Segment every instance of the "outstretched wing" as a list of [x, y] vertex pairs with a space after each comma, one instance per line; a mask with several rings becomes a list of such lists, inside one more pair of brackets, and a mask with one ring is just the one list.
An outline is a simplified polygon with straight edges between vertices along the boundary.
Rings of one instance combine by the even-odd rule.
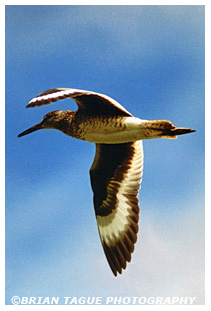
[[131, 114], [122, 106], [116, 101], [109, 97], [105, 95], [93, 92], [75, 89], [65, 88], [58, 88], [54, 89], [50, 89], [40, 94], [34, 98], [28, 103], [27, 107], [32, 107], [44, 105], [52, 103], [58, 100], [62, 100], [67, 98], [71, 98], [75, 100], [80, 110], [86, 110], [86, 114], [109, 116], [119, 115], [122, 116], [131, 116]]
[[139, 214], [138, 197], [138, 193], [142, 177], [143, 165], [143, 152], [142, 141], [120, 144], [96, 144], [96, 153], [94, 161], [90, 170], [91, 183], [94, 194], [94, 205], [100, 236], [104, 251], [111, 269], [116, 277], [117, 273], [122, 273], [122, 269], [126, 269], [126, 262], [130, 262], [131, 258], [131, 254], [134, 250], [134, 245], [137, 239]]

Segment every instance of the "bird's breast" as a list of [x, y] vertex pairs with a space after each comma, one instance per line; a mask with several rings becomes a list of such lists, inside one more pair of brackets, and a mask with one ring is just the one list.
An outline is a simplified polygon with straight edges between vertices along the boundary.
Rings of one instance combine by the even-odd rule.
[[102, 143], [111, 143], [112, 138], [111, 137], [112, 134], [116, 134], [120, 133], [124, 131], [124, 126], [123, 122], [122, 117], [114, 117], [110, 118], [100, 117], [86, 117], [82, 118], [79, 116], [74, 119], [69, 128], [67, 134], [73, 137], [84, 140], [89, 142]]
[[140, 133], [137, 135], [138, 132], [140, 132], [139, 127], [142, 120], [132, 117], [125, 117], [121, 116], [113, 117], [97, 117], [76, 115], [68, 125], [61, 129], [64, 133], [75, 138], [84, 140], [89, 142], [111, 144], [122, 143], [134, 141], [140, 139]]

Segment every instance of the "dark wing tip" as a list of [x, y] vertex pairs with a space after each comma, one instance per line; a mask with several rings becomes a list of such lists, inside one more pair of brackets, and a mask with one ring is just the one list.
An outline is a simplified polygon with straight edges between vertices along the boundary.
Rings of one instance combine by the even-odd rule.
[[[110, 267], [115, 277], [118, 273], [122, 274], [123, 270], [127, 268], [127, 262], [131, 262], [132, 253], [134, 252], [135, 244], [137, 240], [137, 237], [138, 229], [135, 229], [135, 231], [133, 226], [129, 226], [128, 228], [122, 235], [118, 240], [116, 240], [114, 244], [110, 246], [104, 241], [102, 243], [105, 254]], [[136, 223], [137, 224], [139, 219], [138, 215], [137, 214]]]
[[55, 89], [50, 89], [45, 91], [41, 93], [35, 97], [27, 104], [26, 108], [31, 108], [36, 106], [40, 106], [52, 103], [57, 101], [58, 100], [67, 98], [69, 95], [68, 90], [70, 89], [64, 88], [53, 88]]

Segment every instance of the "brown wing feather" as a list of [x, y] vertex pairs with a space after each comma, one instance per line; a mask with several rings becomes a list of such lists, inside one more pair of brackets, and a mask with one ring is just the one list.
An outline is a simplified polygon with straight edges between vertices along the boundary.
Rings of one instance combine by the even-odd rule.
[[34, 98], [28, 103], [27, 107], [32, 107], [44, 105], [68, 98], [71, 98], [76, 101], [80, 110], [86, 110], [86, 115], [95, 115], [112, 116], [116, 115], [121, 116], [132, 116], [123, 106], [121, 106], [118, 102], [111, 98], [107, 96], [102, 94], [89, 91], [75, 89], [65, 88], [55, 88], [57, 89], [52, 89], [45, 91]]
[[91, 182], [94, 195], [94, 203], [96, 216], [101, 240], [105, 254], [112, 271], [116, 277], [117, 273], [122, 273], [122, 269], [126, 269], [126, 262], [131, 261], [131, 254], [134, 250], [134, 245], [137, 239], [138, 225], [139, 215], [138, 196], [142, 175], [143, 163], [143, 154], [142, 141], [138, 141], [132, 143], [106, 145], [108, 144], [96, 144], [96, 153], [94, 161], [90, 171]]

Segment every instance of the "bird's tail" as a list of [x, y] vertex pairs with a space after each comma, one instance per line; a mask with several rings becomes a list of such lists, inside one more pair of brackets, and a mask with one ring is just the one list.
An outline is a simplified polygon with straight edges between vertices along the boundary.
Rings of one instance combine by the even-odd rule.
[[178, 135], [189, 134], [187, 133], [195, 132], [195, 130], [188, 128], [179, 127], [175, 127], [170, 121], [160, 120], [156, 120], [154, 121], [148, 121], [145, 128], [145, 133], [148, 139], [151, 138], [160, 138], [158, 137], [164, 138], [173, 139], [177, 138]]

